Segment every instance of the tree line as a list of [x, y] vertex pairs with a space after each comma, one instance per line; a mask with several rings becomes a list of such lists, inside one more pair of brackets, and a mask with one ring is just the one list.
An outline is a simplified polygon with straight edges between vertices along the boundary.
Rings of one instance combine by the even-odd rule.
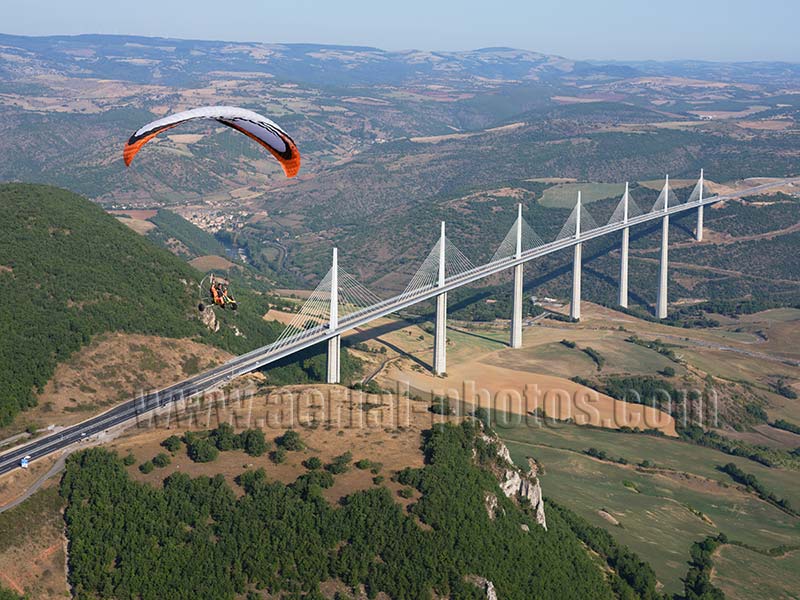
[[[613, 587], [587, 554], [561, 510], [548, 515], [548, 532], [538, 526], [529, 511], [504, 497], [490, 468], [473, 462], [480, 426], [473, 421], [462, 424], [437, 426], [424, 439], [426, 462], [413, 483], [420, 496], [407, 513], [394, 499], [388, 489], [380, 485], [348, 495], [336, 508], [323, 499], [322, 489], [333, 482], [337, 469], [312, 468], [290, 485], [271, 480], [263, 469], [245, 471], [237, 480], [245, 493], [239, 499], [221, 476], [192, 478], [180, 472], [168, 476], [162, 490], [130, 480], [118, 456], [98, 447], [70, 456], [61, 485], [69, 543], [69, 579], [77, 598], [231, 598], [260, 590], [290, 598], [320, 598], [319, 583], [336, 577], [351, 588], [363, 584], [370, 599], [382, 591], [394, 599], [432, 599], [433, 595], [481, 599], [484, 593], [465, 577], [477, 574], [493, 582], [501, 598], [614, 598]], [[485, 505], [486, 494], [494, 494], [500, 508], [492, 520]], [[347, 455], [330, 464], [349, 463]]]

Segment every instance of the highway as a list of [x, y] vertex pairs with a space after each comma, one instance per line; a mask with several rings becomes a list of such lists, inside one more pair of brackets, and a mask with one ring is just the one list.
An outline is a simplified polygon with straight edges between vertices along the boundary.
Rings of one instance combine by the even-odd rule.
[[332, 329], [326, 324], [321, 324], [292, 336], [235, 358], [224, 364], [158, 391], [125, 402], [101, 414], [52, 434], [31, 441], [8, 451], [0, 456], [0, 475], [19, 467], [21, 458], [28, 455], [34, 460], [47, 456], [110, 428], [133, 420], [139, 415], [206, 392], [236, 377], [251, 372], [306, 348], [413, 305], [435, 297], [442, 293], [476, 281], [534, 259], [620, 230], [722, 201], [753, 195], [789, 184], [800, 184], [800, 177], [764, 184], [728, 195], [710, 197], [699, 202], [676, 204], [665, 211], [649, 212], [630, 219], [626, 222], [616, 222], [583, 232], [580, 236], [560, 239], [523, 252], [520, 257], [504, 258], [463, 272], [446, 279], [443, 286], [432, 285], [398, 295], [361, 310], [340, 317], [338, 327]]

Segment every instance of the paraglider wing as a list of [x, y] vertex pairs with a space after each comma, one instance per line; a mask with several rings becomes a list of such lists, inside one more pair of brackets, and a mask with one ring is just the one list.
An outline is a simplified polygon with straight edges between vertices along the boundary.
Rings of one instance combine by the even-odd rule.
[[152, 122], [142, 127], [131, 136], [123, 151], [123, 156], [126, 166], [130, 165], [134, 157], [145, 144], [162, 132], [189, 121], [200, 119], [210, 119], [232, 128], [248, 136], [270, 152], [280, 163], [287, 177], [293, 177], [299, 172], [301, 161], [299, 152], [294, 142], [282, 128], [268, 118], [246, 109], [236, 107], [214, 106], [194, 109], [174, 114]]

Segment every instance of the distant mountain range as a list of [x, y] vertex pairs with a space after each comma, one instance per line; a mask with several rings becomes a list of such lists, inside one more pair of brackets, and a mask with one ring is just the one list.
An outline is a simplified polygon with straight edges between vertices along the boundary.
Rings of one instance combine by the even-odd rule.
[[310, 44], [274, 44], [183, 40], [126, 36], [97, 35], [30, 37], [0, 34], [0, 45], [4, 46], [0, 74], [13, 78], [25, 74], [61, 73], [76, 77], [104, 77], [146, 84], [184, 85], [213, 71], [257, 72], [292, 81], [328, 85], [357, 84], [398, 84], [421, 77], [466, 84], [472, 79], [524, 80], [560, 77], [575, 70], [602, 75], [607, 72], [631, 75], [634, 71], [628, 67], [594, 65], [540, 53], [508, 48], [488, 48], [462, 52], [410, 51], [391, 52], [371, 47]]
[[91, 35], [33, 37], [0, 34], [1, 57], [0, 76], [5, 78], [56, 73], [77, 77], [97, 77], [124, 80], [144, 84], [188, 85], [214, 71], [256, 72], [284, 80], [324, 85], [375, 84], [401, 84], [421, 78], [469, 86], [477, 80], [522, 81], [560, 80], [571, 77], [617, 79], [648, 75], [661, 75], [709, 78], [730, 81], [776, 82], [800, 77], [800, 63], [718, 63], [698, 61], [644, 62], [625, 62], [576, 61], [558, 56], [511, 48], [498, 47], [464, 51], [388, 51], [370, 47], [311, 44], [279, 44], [186, 40], [133, 36]]

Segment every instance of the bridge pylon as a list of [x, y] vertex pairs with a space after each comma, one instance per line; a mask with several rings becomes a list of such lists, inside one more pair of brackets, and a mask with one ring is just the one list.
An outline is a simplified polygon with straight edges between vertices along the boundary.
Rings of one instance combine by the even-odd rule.
[[[513, 304], [511, 324], [510, 345], [513, 348], [520, 348], [522, 344], [523, 293], [523, 262], [514, 267], [513, 300]], [[515, 258], [519, 259], [522, 255], [522, 227], [523, 223], [522, 212], [522, 204], [518, 204], [518, 216], [516, 224], [516, 241]]]
[[[329, 328], [335, 331], [338, 327], [338, 310], [339, 306], [338, 297], [338, 249], [333, 247], [331, 275], [330, 276], [330, 297], [329, 320]], [[328, 340], [327, 365], [327, 383], [332, 384], [336, 384], [340, 383], [340, 370], [341, 336], [336, 334]]]
[[668, 254], [669, 216], [668, 212], [669, 208], [669, 176], [667, 175], [662, 193], [664, 198], [664, 202], [663, 209], [665, 214], [662, 219], [662, 230], [659, 271], [659, 281], [658, 294], [656, 306], [656, 318], [663, 319], [667, 318], [668, 298]]
[[[436, 312], [433, 365], [434, 374], [440, 376], [446, 374], [446, 354], [447, 334], [446, 330], [447, 312], [447, 292], [442, 292], [436, 296]], [[442, 220], [439, 246], [438, 277], [437, 287], [442, 287], [445, 285], [446, 273], [446, 260], [445, 251], [446, 245], [445, 226], [445, 222]]]
[[[570, 317], [575, 320], [580, 320], [581, 316], [581, 288], [582, 266], [582, 243], [580, 242], [574, 246], [573, 269], [573, 276], [572, 295], [570, 309]], [[581, 193], [579, 190], [575, 212], [575, 239], [580, 239], [581, 225]]]
[[[619, 289], [619, 295], [618, 302], [621, 307], [628, 308], [628, 264], [630, 228], [626, 226], [622, 231], [620, 268]], [[623, 223], [627, 223], [629, 218], [629, 183], [626, 181], [623, 199]]]
[[704, 206], [702, 205], [703, 197], [704, 173], [702, 168], [700, 172], [700, 177], [698, 185], [698, 191], [699, 195], [697, 200], [700, 205], [698, 208], [696, 230], [696, 241], [703, 241], [704, 217]]

